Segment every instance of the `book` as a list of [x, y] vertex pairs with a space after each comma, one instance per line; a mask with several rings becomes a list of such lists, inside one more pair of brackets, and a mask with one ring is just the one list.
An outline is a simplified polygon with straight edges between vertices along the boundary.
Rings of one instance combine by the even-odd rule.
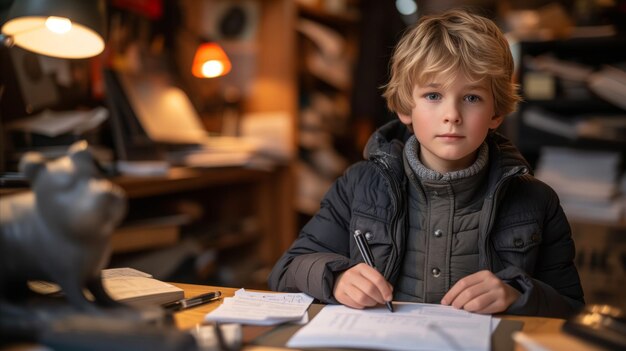
[[[125, 268], [114, 268], [102, 270], [102, 275], [103, 285], [111, 297], [115, 300], [129, 305], [135, 307], [140, 307], [157, 306], [184, 298], [184, 290], [173, 285], [154, 278], [150, 274], [131, 268]], [[62, 294], [61, 288], [56, 284], [50, 282], [38, 280], [28, 282], [29, 287], [36, 292], [47, 295], [58, 295]], [[85, 295], [90, 299], [94, 299], [89, 292], [85, 290]]]

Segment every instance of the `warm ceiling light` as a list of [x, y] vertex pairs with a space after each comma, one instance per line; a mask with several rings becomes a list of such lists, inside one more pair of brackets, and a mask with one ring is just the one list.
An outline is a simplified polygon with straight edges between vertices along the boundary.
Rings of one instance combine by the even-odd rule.
[[192, 73], [195, 77], [202, 78], [213, 78], [225, 75], [231, 71], [231, 63], [228, 57], [222, 48], [216, 43], [210, 42], [201, 44], [196, 51], [192, 65]]
[[13, 44], [36, 53], [59, 58], [85, 58], [97, 55], [104, 50], [105, 4], [103, 0], [15, 0], [8, 14], [8, 19], [1, 29], [2, 34], [8, 37]]

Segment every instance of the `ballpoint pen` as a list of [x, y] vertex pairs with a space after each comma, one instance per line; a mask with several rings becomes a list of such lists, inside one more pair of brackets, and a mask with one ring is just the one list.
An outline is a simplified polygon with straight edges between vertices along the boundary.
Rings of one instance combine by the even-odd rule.
[[170, 311], [178, 311], [186, 309], [210, 302], [218, 299], [222, 296], [220, 291], [214, 291], [208, 293], [202, 294], [191, 298], [187, 298], [172, 302], [162, 305], [163, 308]]
[[[355, 240], [358, 248], [366, 263], [372, 268], [376, 268], [372, 253], [366, 240], [363, 234], [360, 230], [355, 230], [354, 235]], [[387, 308], [388, 308], [390, 312], [394, 312], [393, 307], [391, 301], [386, 301], [385, 304]]]

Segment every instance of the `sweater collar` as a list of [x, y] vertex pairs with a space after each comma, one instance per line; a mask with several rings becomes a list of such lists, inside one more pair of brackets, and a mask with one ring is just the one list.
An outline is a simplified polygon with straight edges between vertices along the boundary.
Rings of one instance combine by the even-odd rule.
[[489, 147], [485, 142], [479, 147], [478, 156], [475, 162], [467, 168], [458, 171], [448, 172], [443, 174], [434, 170], [432, 170], [423, 165], [419, 157], [420, 145], [415, 136], [413, 134], [407, 141], [404, 148], [404, 153], [405, 159], [410, 167], [417, 177], [423, 180], [438, 181], [452, 181], [471, 177], [479, 173], [487, 164], [489, 156]]

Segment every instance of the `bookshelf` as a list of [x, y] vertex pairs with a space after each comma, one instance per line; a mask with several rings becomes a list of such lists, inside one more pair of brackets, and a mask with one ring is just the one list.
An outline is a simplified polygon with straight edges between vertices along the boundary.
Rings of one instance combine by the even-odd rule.
[[[178, 259], [183, 253], [196, 256], [192, 270], [196, 270], [197, 276], [189, 282], [221, 283], [225, 285], [264, 288], [266, 274], [297, 234], [295, 226], [293, 160], [286, 158], [270, 169], [254, 169], [242, 167], [194, 168], [176, 167], [169, 170], [167, 175], [154, 177], [118, 177], [113, 180], [126, 190], [129, 200], [129, 214], [125, 225], [150, 217], [163, 220], [163, 226], [150, 228], [153, 233], [161, 231], [161, 240], [146, 238], [151, 232], [138, 227], [118, 235], [118, 252], [113, 259], [123, 262], [141, 253], [158, 261], [158, 252], [164, 252]], [[197, 109], [204, 125], [211, 132], [220, 132], [224, 110], [211, 105], [221, 104], [227, 90], [234, 87], [240, 92], [236, 108], [239, 116], [262, 116], [266, 114], [279, 114], [288, 116], [287, 122], [294, 138], [291, 142], [295, 145], [297, 91], [296, 87], [294, 57], [294, 32], [285, 29], [294, 27], [295, 4], [290, 0], [249, 0], [241, 1], [222, 0], [218, 1], [194, 1], [177, 3], [180, 14], [177, 33], [170, 54], [176, 63], [180, 83]], [[234, 68], [229, 75], [216, 79], [199, 79], [192, 77], [188, 67], [201, 34], [218, 41], [230, 57]], [[238, 34], [228, 36], [221, 31], [228, 20], [229, 9], [235, 9], [229, 14], [243, 13], [245, 22], [238, 23], [249, 27]], [[189, 241], [195, 244], [189, 249]]]
[[[576, 244], [576, 263], [581, 279], [587, 303], [606, 303], [624, 307], [622, 287], [626, 278], [626, 250], [624, 244], [625, 232], [624, 217], [616, 221], [581, 212], [575, 204], [590, 204], [592, 211], [601, 211], [607, 218], [608, 208], [615, 210], [620, 193], [602, 199], [587, 188], [593, 185], [607, 185], [607, 179], [613, 176], [613, 171], [601, 174], [605, 179], [589, 182], [595, 169], [591, 162], [581, 161], [581, 157], [567, 163], [566, 179], [546, 178], [548, 172], [554, 172], [557, 162], [538, 164], [545, 155], [556, 155], [555, 151], [542, 150], [545, 146], [569, 148], [580, 156], [584, 152], [594, 152], [597, 161], [601, 161], [600, 152], [610, 155], [617, 152], [622, 164], [614, 171], [618, 183], [626, 158], [626, 137], [622, 135], [626, 129], [626, 108], [618, 101], [603, 98], [601, 92], [592, 86], [598, 72], [605, 72], [607, 66], [618, 67], [626, 78], [626, 37], [623, 33], [613, 36], [563, 39], [547, 41], [520, 42], [518, 81], [524, 101], [520, 105], [517, 113], [512, 116], [514, 123], [513, 139], [520, 150], [533, 166], [538, 177], [556, 189], [571, 226], [573, 238]], [[605, 125], [598, 125], [596, 133], [587, 133], [579, 126], [590, 123], [594, 119], [600, 119]], [[588, 186], [565, 186], [571, 179], [588, 182]], [[573, 198], [569, 196], [576, 190], [587, 191], [588, 195]], [[610, 94], [620, 94], [618, 90], [611, 90]]]
[[298, 177], [296, 188], [296, 208], [305, 220], [316, 212], [322, 197], [332, 183], [354, 159], [355, 153], [350, 109], [354, 68], [358, 54], [360, 17], [358, 1], [353, 1], [338, 8], [329, 2], [315, 1], [299, 1], [297, 8], [297, 20], [295, 26], [297, 53], [297, 76], [299, 92], [299, 137], [298, 142], [299, 158], [296, 163], [296, 170]]
[[518, 79], [524, 100], [514, 117], [515, 124], [513, 137], [521, 152], [534, 166], [538, 158], [542, 146], [563, 146], [581, 149], [604, 150], [625, 149], [626, 139], [604, 140], [600, 138], [591, 138], [583, 136], [572, 138], [565, 137], [557, 130], [550, 130], [550, 127], [539, 128], [531, 126], [525, 122], [525, 114], [534, 109], [538, 109], [558, 118], [560, 122], [572, 125], [581, 119], [592, 117], [626, 118], [626, 110], [601, 98], [589, 88], [587, 81], [583, 78], [569, 79], [561, 74], [537, 67], [536, 58], [544, 57], [556, 58], [563, 68], [558, 71], [568, 75], [567, 65], [573, 64], [575, 68], [579, 65], [596, 73], [607, 65], [623, 65], [626, 61], [626, 35], [591, 38], [576, 38], [546, 41], [526, 41], [519, 44], [520, 57]]
[[[99, 64], [116, 68], [126, 65], [141, 75], [167, 73], [175, 85], [184, 90], [193, 102], [215, 98], [214, 92], [230, 82], [244, 84], [239, 105], [241, 114], [248, 116], [278, 115], [287, 116], [284, 125], [293, 130], [291, 143], [296, 144], [297, 86], [295, 76], [295, 35], [294, 31], [295, 5], [291, 0], [221, 0], [205, 1], [165, 2], [161, 19], [153, 17], [128, 2], [109, 2], [110, 30], [118, 29], [107, 44], [107, 53], [93, 62], [94, 67]], [[202, 252], [213, 253], [197, 269], [202, 273], [197, 283], [220, 283], [211, 280], [221, 269], [235, 271], [240, 262], [248, 262], [254, 273], [268, 271], [297, 235], [294, 205], [293, 157], [281, 159], [274, 167], [263, 169], [236, 167], [197, 168], [173, 167], [166, 174], [149, 177], [116, 176], [111, 179], [126, 191], [129, 201], [129, 214], [113, 238], [114, 253], [112, 262], [174, 249], [196, 235]], [[254, 28], [253, 34], [242, 38], [231, 38], [227, 46], [232, 54], [233, 69], [228, 79], [203, 80], [190, 78], [190, 62], [199, 39], [196, 35], [206, 28], [208, 16], [216, 21], [220, 20], [218, 11], [232, 5], [254, 8], [249, 17]], [[239, 274], [236, 279], [222, 282], [228, 285], [263, 288], [265, 276]], [[220, 132], [219, 125], [211, 123], [220, 119], [219, 112], [197, 110], [208, 132]], [[0, 170], [5, 171], [4, 164], [14, 159], [13, 149], [6, 144], [3, 129]], [[1, 185], [0, 192], [3, 196], [25, 190], [9, 188]], [[105, 143], [111, 140], [110, 130], [103, 128], [101, 141]], [[3, 105], [12, 103], [4, 93]], [[135, 49], [134, 56], [125, 52], [129, 47]], [[104, 105], [104, 98], [95, 102]], [[172, 48], [163, 43], [174, 43]], [[161, 265], [170, 264], [165, 259]]]
[[[227, 265], [236, 265], [246, 261], [255, 272], [269, 269], [291, 243], [295, 231], [284, 229], [285, 213], [293, 213], [289, 201], [273, 201], [286, 196], [281, 178], [276, 176], [286, 171], [286, 165], [279, 169], [268, 171], [236, 167], [208, 169], [172, 168], [167, 175], [155, 177], [118, 177], [111, 179], [124, 189], [129, 200], [129, 213], [126, 219], [126, 226], [121, 226], [114, 234], [114, 265], [121, 265], [134, 255], [161, 249], [167, 250], [186, 241], [192, 240], [200, 250], [209, 250], [215, 254], [215, 259], [198, 268], [198, 279], [213, 279], [220, 269], [232, 269]], [[264, 283], [250, 279], [230, 283], [239, 286], [258, 286]]]

